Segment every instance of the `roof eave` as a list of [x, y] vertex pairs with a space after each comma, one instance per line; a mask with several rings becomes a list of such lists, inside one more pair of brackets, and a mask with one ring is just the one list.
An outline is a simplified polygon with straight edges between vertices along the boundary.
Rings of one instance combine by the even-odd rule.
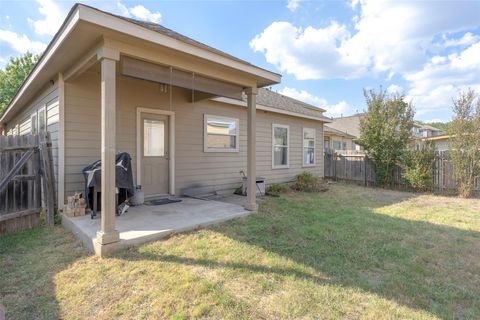
[[80, 19], [79, 10], [80, 4], [76, 3], [71, 9], [61, 26], [48, 45], [41, 57], [15, 94], [0, 119], [0, 124], [5, 123], [5, 120], [15, 107], [19, 99], [29, 86], [43, 69], [58, 48]]
[[[253, 75], [255, 77], [259, 87], [263, 87], [280, 83], [281, 79], [281, 75], [244, 62], [240, 62], [211, 51], [193, 45], [167, 36], [133, 23], [122, 19], [106, 12], [81, 4], [76, 3], [72, 8], [61, 26], [45, 50], [40, 59], [17, 91], [14, 97], [9, 104], [0, 119], [0, 124], [5, 123], [15, 109], [19, 99], [25, 92], [41, 72], [44, 71], [45, 67], [57, 50], [73, 29], [80, 21], [86, 21], [97, 25], [126, 33], [143, 40], [159, 44], [173, 49], [179, 51], [183, 51], [198, 57], [229, 67], [233, 69]], [[122, 31], [126, 29], [136, 31], [132, 33]]]

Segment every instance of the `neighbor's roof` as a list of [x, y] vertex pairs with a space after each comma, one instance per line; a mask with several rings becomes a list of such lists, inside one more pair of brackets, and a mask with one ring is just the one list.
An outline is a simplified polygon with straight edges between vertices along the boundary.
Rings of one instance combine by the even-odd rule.
[[427, 124], [423, 124], [418, 122], [414, 122], [414, 126], [418, 127], [419, 128], [425, 129], [433, 131], [444, 131], [440, 129]]
[[366, 115], [366, 113], [358, 113], [353, 115], [344, 117], [334, 118], [330, 124], [329, 125], [330, 127], [340, 131], [344, 132], [353, 136], [356, 138], [360, 138], [360, 119]]
[[335, 129], [331, 127], [328, 125], [324, 125], [324, 133], [327, 133], [331, 135], [335, 135], [343, 137], [355, 139], [356, 137], [352, 135], [347, 133], [340, 130]]

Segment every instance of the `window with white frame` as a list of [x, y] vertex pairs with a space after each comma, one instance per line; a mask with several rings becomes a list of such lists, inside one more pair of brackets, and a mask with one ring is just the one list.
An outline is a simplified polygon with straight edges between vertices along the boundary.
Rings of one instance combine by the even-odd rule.
[[239, 152], [239, 119], [233, 118], [204, 114], [204, 152]]
[[38, 119], [37, 114], [36, 112], [32, 114], [31, 119], [31, 134], [38, 134]]
[[38, 110], [38, 128], [39, 132], [45, 132], [47, 127], [46, 114], [46, 109], [47, 108], [43, 107]]
[[343, 142], [334, 140], [333, 143], [333, 149], [336, 150], [342, 150], [342, 143]]
[[303, 131], [303, 165], [306, 166], [311, 166], [315, 165], [315, 136], [316, 132], [315, 129], [311, 128], [304, 128]]
[[288, 168], [289, 164], [289, 126], [285, 125], [273, 124], [272, 127], [272, 155], [273, 153], [272, 160], [272, 168]]

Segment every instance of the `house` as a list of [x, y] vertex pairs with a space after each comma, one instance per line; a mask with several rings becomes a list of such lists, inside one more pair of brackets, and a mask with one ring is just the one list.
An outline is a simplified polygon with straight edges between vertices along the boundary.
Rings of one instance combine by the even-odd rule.
[[[0, 123], [7, 134], [26, 134], [46, 130], [51, 133], [54, 150], [54, 163], [59, 205], [64, 204], [67, 196], [85, 188], [81, 169], [98, 159], [102, 160], [101, 201], [102, 205], [101, 226], [96, 238], [97, 252], [108, 252], [111, 245], [119, 241], [119, 234], [115, 227], [115, 155], [119, 152], [127, 152], [131, 155], [135, 184], [141, 185], [147, 196], [161, 194], [180, 195], [188, 188], [206, 188], [219, 192], [232, 190], [241, 184], [239, 171], [245, 171], [248, 177], [262, 176], [270, 183], [291, 181], [296, 174], [306, 170], [323, 177], [323, 125], [330, 120], [323, 115], [323, 110], [275, 93], [263, 88], [279, 83], [281, 76], [172, 31], [159, 25], [118, 16], [81, 4], [75, 4], [35, 67], [23, 84], [0, 119]], [[251, 192], [247, 196], [245, 208], [252, 211], [257, 209], [255, 194]], [[248, 190], [256, 190], [255, 179], [248, 179]]]
[[[361, 147], [354, 142], [360, 138], [360, 120], [367, 114], [363, 113], [358, 113], [351, 116], [341, 117], [332, 119], [332, 122], [324, 126], [325, 136], [325, 144], [329, 144], [329, 148], [335, 149], [342, 144], [342, 150], [344, 146], [344, 142], [348, 150], [348, 138], [346, 142], [339, 138], [342, 136], [337, 136], [336, 148], [332, 143], [332, 139], [327, 138], [332, 134], [327, 132], [332, 129], [336, 130], [352, 136], [352, 150], [361, 150]], [[426, 141], [431, 141], [437, 151], [443, 151], [448, 150], [448, 135], [445, 135], [443, 131], [435, 127], [415, 121], [412, 130], [411, 148], [418, 150], [422, 148]]]
[[353, 141], [357, 138], [356, 137], [343, 131], [339, 130], [333, 128], [328, 125], [324, 125], [324, 150], [327, 151], [331, 150], [336, 151], [343, 150], [341, 151], [350, 150], [359, 150], [360, 146]]
[[449, 142], [450, 136], [445, 134], [439, 134], [441, 135], [436, 135], [423, 138], [418, 138], [415, 140], [415, 144], [416, 150], [421, 150], [423, 147], [427, 142], [432, 144], [434, 149], [437, 151], [448, 151], [449, 149]]
[[424, 145], [428, 141], [432, 142], [435, 150], [439, 151], [443, 151], [448, 150], [448, 142], [449, 136], [445, 134], [442, 130], [432, 126], [418, 122], [415, 122], [412, 131], [412, 147], [419, 151]]
[[415, 138], [425, 138], [443, 135], [444, 133], [442, 130], [432, 126], [415, 121], [412, 131]]
[[[362, 147], [354, 142], [360, 138], [360, 122], [362, 118], [367, 114], [365, 113], [357, 113], [350, 116], [345, 116], [333, 118], [331, 123], [327, 124], [329, 128], [342, 132], [342, 135], [336, 137], [344, 137], [336, 141], [341, 141], [343, 149], [343, 142], [346, 142], [347, 150], [352, 150], [361, 151]], [[332, 139], [330, 139], [331, 149], [336, 149], [333, 145]], [[349, 142], [351, 139], [351, 146], [349, 146]]]

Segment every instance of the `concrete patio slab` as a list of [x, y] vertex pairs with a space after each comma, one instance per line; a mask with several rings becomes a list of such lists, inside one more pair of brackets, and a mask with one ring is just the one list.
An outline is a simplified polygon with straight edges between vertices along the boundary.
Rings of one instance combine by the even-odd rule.
[[[148, 206], [144, 205], [135, 207], [130, 207], [127, 213], [124, 214], [116, 219], [116, 228], [119, 232], [120, 236], [119, 248], [137, 245], [147, 242], [162, 239], [174, 233], [184, 232], [211, 225], [223, 222], [236, 218], [248, 215], [250, 211], [245, 210], [243, 206], [227, 202], [186, 198], [181, 198], [182, 202], [173, 203], [155, 206]], [[91, 219], [89, 215], [79, 217], [62, 217], [62, 225], [73, 232], [83, 243], [89, 251], [94, 252], [94, 243], [97, 231], [100, 229], [100, 219]]]

